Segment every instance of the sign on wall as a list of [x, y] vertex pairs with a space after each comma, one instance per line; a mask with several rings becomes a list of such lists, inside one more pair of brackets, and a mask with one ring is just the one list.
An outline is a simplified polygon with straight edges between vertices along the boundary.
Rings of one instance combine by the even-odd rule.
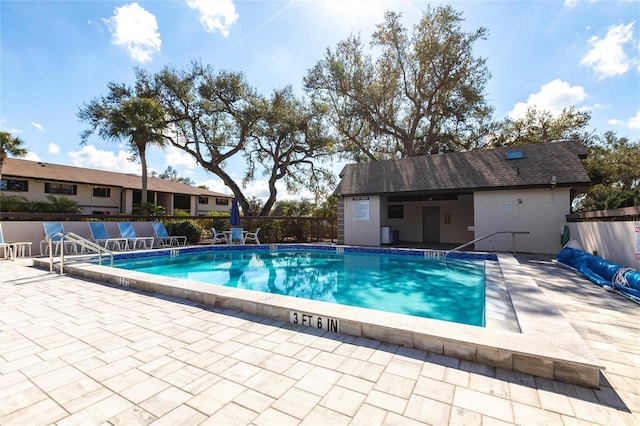
[[635, 227], [635, 255], [636, 259], [640, 259], [640, 227]]
[[353, 221], [356, 222], [358, 221], [369, 222], [369, 199], [359, 199], [353, 198]]

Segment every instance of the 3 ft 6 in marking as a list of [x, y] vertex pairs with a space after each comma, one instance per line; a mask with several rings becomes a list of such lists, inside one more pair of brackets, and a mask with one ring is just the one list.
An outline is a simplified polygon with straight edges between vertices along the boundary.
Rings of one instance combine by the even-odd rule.
[[307, 326], [325, 330], [335, 332], [339, 332], [339, 320], [337, 319], [331, 318], [294, 311], [290, 311], [290, 322], [294, 324]]

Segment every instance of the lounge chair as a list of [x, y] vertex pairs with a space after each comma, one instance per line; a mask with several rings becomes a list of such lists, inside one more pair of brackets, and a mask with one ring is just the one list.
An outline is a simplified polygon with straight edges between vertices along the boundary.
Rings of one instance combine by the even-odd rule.
[[216, 244], [221, 242], [222, 243], [227, 244], [228, 242], [226, 235], [223, 233], [218, 233], [215, 228], [211, 228], [212, 234], [213, 235], [211, 244]]
[[5, 242], [3, 238], [2, 228], [0, 223], [0, 249], [2, 249], [4, 254], [4, 258], [7, 259], [13, 259], [13, 248], [11, 244]]
[[127, 249], [133, 249], [133, 250], [142, 248], [147, 249], [153, 248], [154, 242], [154, 237], [138, 237], [135, 232], [132, 223], [128, 222], [119, 222], [118, 225], [120, 233], [122, 238], [126, 239], [127, 243]]
[[162, 222], [151, 222], [155, 233], [155, 238], [157, 239], [157, 243], [159, 247], [166, 247], [181, 246], [179, 245], [186, 246], [187, 236], [173, 236], [169, 235], [167, 230], [165, 226]]
[[105, 222], [89, 222], [89, 226], [91, 231], [93, 241], [97, 244], [109, 250], [115, 250], [119, 251], [127, 249], [127, 238], [113, 238], [109, 236], [106, 226]]
[[248, 232], [245, 236], [244, 238], [245, 242], [246, 243], [250, 241], [254, 241], [256, 244], [260, 244], [259, 237], [258, 239], [258, 234], [261, 228], [257, 228], [255, 232]]
[[45, 255], [49, 254], [49, 244], [51, 243], [53, 250], [53, 255], [56, 256], [60, 253], [60, 248], [62, 242], [64, 245], [64, 254], [78, 254], [76, 242], [63, 240], [65, 233], [63, 225], [61, 222], [43, 222], [45, 237], [40, 243], [40, 250], [41, 254]]

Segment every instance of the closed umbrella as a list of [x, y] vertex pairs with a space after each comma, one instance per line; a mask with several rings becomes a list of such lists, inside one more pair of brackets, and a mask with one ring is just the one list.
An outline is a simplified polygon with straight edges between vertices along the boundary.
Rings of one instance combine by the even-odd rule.
[[241, 222], [238, 204], [237, 200], [234, 198], [232, 201], [232, 203], [230, 215], [230, 225], [233, 226], [238, 226], [242, 223]]

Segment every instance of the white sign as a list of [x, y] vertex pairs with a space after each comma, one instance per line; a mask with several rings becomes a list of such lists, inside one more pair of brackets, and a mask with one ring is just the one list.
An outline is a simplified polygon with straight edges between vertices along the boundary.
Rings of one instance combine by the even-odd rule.
[[339, 332], [339, 319], [332, 318], [306, 313], [294, 311], [290, 311], [290, 322], [297, 325], [302, 325], [334, 332]]
[[635, 227], [635, 255], [636, 259], [640, 259], [640, 227]]
[[503, 211], [512, 211], [513, 209], [513, 205], [509, 204], [504, 204], [503, 207]]
[[358, 200], [354, 199], [353, 202], [353, 222], [358, 221], [369, 222], [369, 199], [362, 200]]

